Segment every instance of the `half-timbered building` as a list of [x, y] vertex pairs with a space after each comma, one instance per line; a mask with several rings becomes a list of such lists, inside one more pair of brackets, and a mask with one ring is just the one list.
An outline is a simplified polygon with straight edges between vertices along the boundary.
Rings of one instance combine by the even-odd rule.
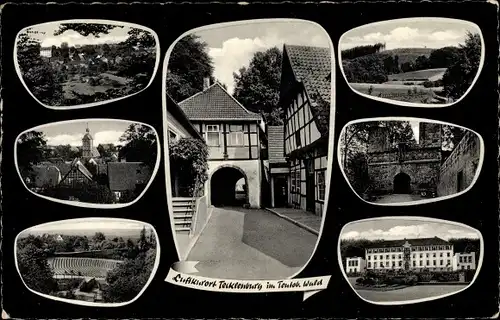
[[330, 110], [331, 92], [331, 53], [329, 48], [300, 46], [284, 44], [280, 94], [280, 106], [284, 111], [285, 115], [284, 134], [284, 152], [288, 162], [290, 171], [288, 190], [288, 205], [321, 215], [323, 212], [326, 188], [326, 178]]
[[[208, 77], [204, 81], [204, 90], [180, 102], [180, 106], [198, 132], [206, 141], [209, 151], [209, 168], [208, 173], [209, 179], [205, 186], [208, 203], [214, 205], [224, 205], [245, 204], [258, 209], [261, 205], [261, 191], [264, 172], [261, 159], [261, 141], [264, 135], [264, 124], [261, 115], [248, 110], [232, 96], [217, 82], [210, 85]], [[236, 185], [242, 186], [238, 191]]]

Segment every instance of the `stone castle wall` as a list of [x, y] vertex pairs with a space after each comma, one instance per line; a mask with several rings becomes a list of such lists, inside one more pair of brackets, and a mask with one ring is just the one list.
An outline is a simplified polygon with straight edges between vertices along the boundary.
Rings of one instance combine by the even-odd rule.
[[462, 139], [443, 164], [440, 171], [439, 178], [440, 176], [437, 192], [439, 196], [451, 195], [461, 191], [458, 188], [458, 175], [461, 171], [463, 175], [463, 189], [466, 189], [472, 182], [476, 174], [480, 157], [480, 139], [476, 134], [470, 131], [467, 131]]

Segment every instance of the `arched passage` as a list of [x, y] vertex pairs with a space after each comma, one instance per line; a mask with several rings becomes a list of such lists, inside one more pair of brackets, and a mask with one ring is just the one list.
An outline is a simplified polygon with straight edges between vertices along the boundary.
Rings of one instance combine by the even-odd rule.
[[239, 169], [232, 167], [223, 167], [216, 170], [212, 175], [210, 179], [210, 196], [211, 204], [215, 206], [225, 206], [242, 205], [248, 202], [248, 183], [246, 175]]
[[411, 179], [408, 175], [402, 172], [401, 172], [394, 177], [394, 191], [392, 191], [396, 194], [406, 194], [411, 193], [411, 189], [410, 185]]

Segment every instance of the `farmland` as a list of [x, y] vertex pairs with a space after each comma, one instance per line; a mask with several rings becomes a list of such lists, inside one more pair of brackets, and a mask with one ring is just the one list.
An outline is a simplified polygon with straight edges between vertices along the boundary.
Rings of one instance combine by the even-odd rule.
[[413, 80], [420, 81], [435, 81], [441, 79], [446, 72], [446, 68], [436, 68], [432, 69], [427, 69], [408, 72], [396, 74], [392, 74], [388, 75], [389, 81], [409, 81]]
[[355, 91], [377, 97], [405, 102], [422, 103], [432, 103], [436, 102], [436, 93], [441, 91], [443, 87], [426, 88], [421, 85], [413, 85], [393, 84], [387, 83], [379, 84], [357, 83], [350, 83], [350, 85]]
[[112, 270], [119, 265], [123, 261], [107, 259], [85, 258], [60, 257], [55, 258], [48, 258], [47, 260], [54, 273], [54, 277], [69, 276], [69, 275], [83, 277], [104, 279], [108, 272]]

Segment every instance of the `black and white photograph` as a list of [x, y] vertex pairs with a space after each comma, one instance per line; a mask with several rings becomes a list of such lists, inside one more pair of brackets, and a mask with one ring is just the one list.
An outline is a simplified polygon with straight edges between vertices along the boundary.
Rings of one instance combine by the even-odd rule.
[[481, 169], [484, 150], [482, 139], [478, 134], [468, 129], [450, 124], [412, 118], [379, 118], [375, 119], [359, 120], [347, 124], [340, 134], [338, 159], [344, 175], [354, 192], [367, 202], [384, 205], [409, 204], [424, 201], [429, 201], [452, 197], [467, 191], [471, 188]]
[[134, 201], [145, 192], [159, 161], [159, 145], [156, 131], [150, 125], [122, 120], [102, 119], [85, 119], [53, 123], [30, 129], [19, 136], [15, 147], [16, 163], [19, 174], [26, 187], [35, 194], [54, 199], [91, 204], [126, 204]]
[[398, 217], [371, 219], [352, 222], [344, 226], [341, 232], [339, 244], [339, 253], [343, 272], [352, 287], [359, 296], [370, 302], [388, 304], [398, 304], [433, 299], [465, 290], [473, 281], [480, 268], [482, 259], [482, 235], [476, 230], [467, 226], [442, 220], [433, 220], [424, 218]]
[[339, 45], [341, 66], [346, 80], [354, 91], [373, 97], [411, 104], [434, 105], [449, 105], [461, 99], [472, 86], [480, 71], [483, 59], [482, 36], [478, 26], [467, 21], [441, 18], [412, 18], [379, 22], [363, 26], [350, 30], [341, 37]]
[[31, 290], [37, 293], [70, 301], [78, 301], [86, 303], [115, 304], [132, 302], [144, 290], [152, 277], [157, 264], [159, 249], [156, 232], [151, 225], [137, 221], [105, 218], [86, 218], [82, 219], [66, 220], [39, 225], [22, 231], [16, 238], [15, 248], [17, 269], [25, 285]]
[[327, 162], [329, 139], [332, 67], [333, 62], [331, 42], [326, 32], [316, 24], [299, 20], [265, 20], [223, 24], [197, 29], [176, 42], [165, 62], [166, 129], [164, 134], [168, 139], [168, 160], [172, 222], [175, 226], [177, 248], [182, 259], [199, 262], [196, 267], [200, 276], [230, 279], [279, 279], [293, 276], [303, 268], [314, 252], [325, 212], [327, 181]]
[[36, 100], [48, 107], [60, 108], [102, 103], [131, 95], [140, 92], [148, 86], [157, 67], [159, 50], [157, 38], [151, 31], [124, 23], [87, 20], [51, 22], [29, 27], [20, 31], [16, 40], [15, 60], [18, 74], [27, 89]]

